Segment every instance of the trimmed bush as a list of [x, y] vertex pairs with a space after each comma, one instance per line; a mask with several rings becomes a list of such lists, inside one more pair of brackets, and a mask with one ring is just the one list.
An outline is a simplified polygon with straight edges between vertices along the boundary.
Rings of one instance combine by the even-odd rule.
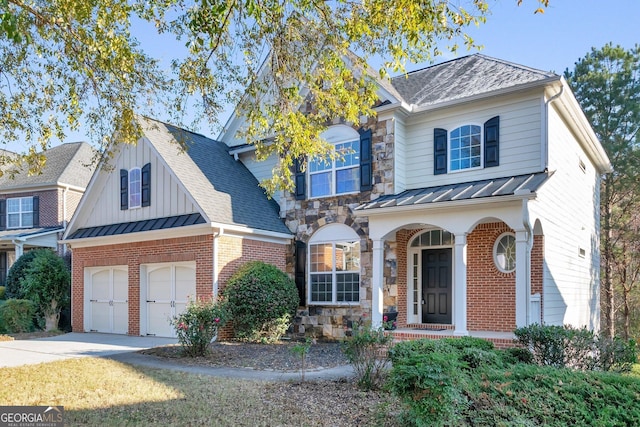
[[3, 302], [0, 306], [0, 333], [18, 333], [29, 332], [33, 330], [35, 310], [35, 306], [33, 302], [29, 300], [19, 299], [10, 299]]
[[61, 309], [69, 303], [69, 292], [70, 274], [62, 258], [50, 250], [43, 249], [34, 251], [36, 254], [29, 264], [24, 268], [24, 276], [21, 280], [21, 286], [25, 298], [34, 302], [39, 317], [44, 320], [43, 325], [46, 331], [57, 329]]
[[183, 348], [183, 352], [190, 357], [204, 356], [208, 350], [208, 346], [217, 335], [218, 329], [222, 327], [226, 322], [227, 318], [227, 313], [223, 305], [211, 300], [190, 301], [185, 311], [171, 320], [171, 324], [175, 328], [178, 339]]
[[5, 286], [0, 286], [0, 300], [5, 300], [6, 296], [6, 290]]
[[240, 267], [228, 282], [222, 293], [226, 300], [233, 324], [235, 335], [238, 339], [254, 342], [274, 342], [280, 339], [289, 327], [299, 303], [298, 291], [293, 280], [275, 266], [259, 261], [252, 261]]
[[44, 250], [51, 251], [47, 249], [41, 249], [37, 250], [31, 250], [23, 253], [10, 268], [7, 275], [6, 286], [6, 299], [24, 299], [24, 293], [21, 282], [25, 275], [25, 270], [36, 256], [38, 252]]
[[536, 364], [544, 366], [565, 367], [582, 370], [598, 370], [624, 372], [628, 372], [636, 361], [636, 347], [634, 341], [624, 341], [618, 338], [611, 340], [596, 335], [585, 328], [575, 328], [568, 325], [564, 326], [543, 326], [535, 324], [514, 330], [518, 341], [524, 348], [529, 349]]

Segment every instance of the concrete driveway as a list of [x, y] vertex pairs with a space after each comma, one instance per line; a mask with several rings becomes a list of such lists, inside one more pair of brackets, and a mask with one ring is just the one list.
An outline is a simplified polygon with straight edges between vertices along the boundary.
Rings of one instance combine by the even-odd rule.
[[130, 336], [98, 333], [71, 333], [52, 337], [28, 340], [4, 341], [0, 342], [0, 367], [8, 367], [49, 362], [73, 358], [90, 357], [100, 357], [123, 353], [131, 352], [163, 345], [177, 343], [177, 339], [167, 338]]

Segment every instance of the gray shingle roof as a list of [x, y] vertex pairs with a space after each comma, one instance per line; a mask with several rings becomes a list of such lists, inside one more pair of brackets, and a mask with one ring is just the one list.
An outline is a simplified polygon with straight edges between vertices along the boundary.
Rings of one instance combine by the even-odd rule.
[[77, 142], [73, 143], [67, 143], [45, 150], [46, 162], [41, 174], [35, 175], [29, 175], [26, 170], [21, 170], [12, 179], [8, 173], [0, 177], [0, 191], [35, 186], [45, 186], [61, 184], [65, 184], [82, 188], [86, 188], [94, 169], [92, 162], [95, 152], [91, 146], [84, 142]]
[[539, 173], [461, 183], [452, 184], [408, 190], [396, 195], [383, 196], [373, 201], [357, 206], [356, 211], [366, 211], [372, 209], [397, 207], [402, 206], [423, 205], [446, 202], [466, 200], [513, 195], [517, 193], [534, 193], [547, 179], [551, 174], [547, 172], [539, 172]]
[[426, 106], [469, 97], [525, 84], [560, 78], [556, 74], [539, 70], [478, 54], [474, 54], [442, 63], [393, 78], [391, 82], [396, 89], [407, 103], [419, 106]]
[[[275, 201], [269, 200], [253, 174], [240, 162], [235, 160], [228, 152], [228, 146], [221, 142], [213, 140], [201, 135], [150, 119], [142, 119], [144, 133], [204, 212], [210, 221], [225, 224], [246, 226], [254, 229], [291, 234], [279, 216], [279, 207]], [[184, 153], [177, 153], [176, 141], [186, 147]]]

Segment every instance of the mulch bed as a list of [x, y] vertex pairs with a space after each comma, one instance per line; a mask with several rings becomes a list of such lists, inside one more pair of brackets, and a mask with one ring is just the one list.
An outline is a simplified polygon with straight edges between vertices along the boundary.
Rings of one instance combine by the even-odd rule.
[[[184, 357], [180, 345], [170, 345], [139, 351], [142, 353], [164, 358], [174, 359], [178, 362], [190, 365], [220, 367], [247, 368], [259, 370], [267, 370], [285, 372], [298, 372], [301, 367], [301, 357], [294, 353], [292, 349], [297, 343], [284, 341], [273, 344], [258, 344], [229, 341], [227, 342], [216, 342], [210, 345], [210, 350], [206, 357]], [[342, 351], [340, 343], [332, 342], [319, 342], [311, 345], [305, 361], [305, 369], [309, 371], [349, 364]]]

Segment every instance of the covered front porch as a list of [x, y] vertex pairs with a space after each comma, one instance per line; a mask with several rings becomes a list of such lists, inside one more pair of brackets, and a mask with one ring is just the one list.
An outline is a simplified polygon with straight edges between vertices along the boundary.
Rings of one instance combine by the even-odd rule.
[[[453, 336], [474, 336], [489, 339], [499, 346], [513, 344], [513, 329], [541, 321], [542, 300], [543, 237], [540, 224], [531, 225], [529, 217], [529, 204], [535, 197], [535, 192], [523, 191], [518, 194], [478, 199], [450, 200], [438, 203], [401, 204], [382, 201], [359, 207], [357, 213], [368, 216], [372, 246], [371, 278], [372, 325], [381, 325], [384, 321], [384, 312], [397, 311], [396, 328], [393, 333], [396, 340]], [[396, 282], [392, 287], [384, 274], [390, 245], [394, 246], [397, 267]]]

